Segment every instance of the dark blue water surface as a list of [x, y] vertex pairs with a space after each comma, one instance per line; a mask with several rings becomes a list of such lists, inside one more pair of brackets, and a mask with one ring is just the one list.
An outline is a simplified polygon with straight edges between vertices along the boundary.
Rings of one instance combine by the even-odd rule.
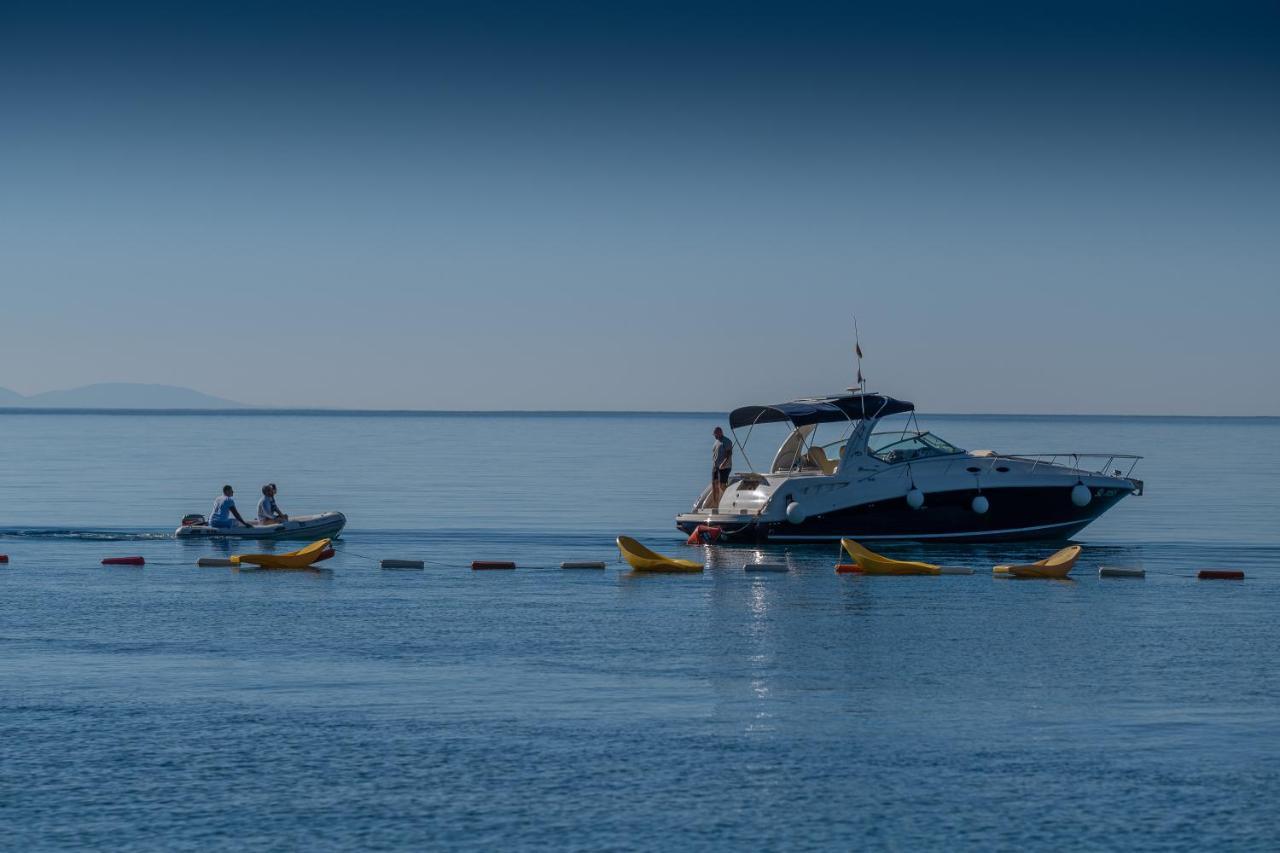
[[[977, 567], [975, 576], [900, 578], [835, 576], [833, 546], [685, 548], [670, 523], [702, 487], [715, 419], [701, 416], [385, 416], [0, 414], [0, 602], [0, 847], [18, 850], [99, 847], [122, 850], [531, 849], [1276, 849], [1280, 844], [1280, 422], [1273, 420], [937, 417], [924, 424], [962, 446], [1010, 451], [1102, 450], [1143, 454], [1147, 495], [1127, 500], [1078, 538], [1086, 548], [1073, 583], [993, 580], [991, 563], [1046, 555], [1054, 545], [894, 545], [890, 554]], [[208, 511], [222, 482], [235, 484], [247, 510], [264, 480], [276, 480], [285, 512], [342, 509], [351, 519], [328, 573], [199, 569], [194, 560], [229, 550], [169, 537], [183, 513]], [[612, 537], [629, 532], [666, 551], [707, 560], [703, 576], [633, 576], [617, 564]], [[1146, 568], [1146, 581], [1099, 580], [1098, 563]], [[1195, 581], [1201, 567], [1243, 568], [1244, 583]], [[427, 559], [424, 572], [380, 571], [373, 558]], [[517, 560], [517, 572], [469, 572], [474, 558]], [[744, 574], [744, 561], [786, 561], [787, 575]], [[102, 556], [142, 554], [146, 568], [100, 567]], [[607, 571], [560, 571], [560, 561], [609, 559]], [[772, 437], [753, 454], [767, 465]]]

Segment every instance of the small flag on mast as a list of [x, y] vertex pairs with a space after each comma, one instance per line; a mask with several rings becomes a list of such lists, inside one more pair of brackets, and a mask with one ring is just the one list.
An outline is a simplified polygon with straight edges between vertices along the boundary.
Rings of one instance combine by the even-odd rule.
[[860, 342], [855, 341], [855, 352], [856, 356], [860, 359], [864, 356], [860, 346]]

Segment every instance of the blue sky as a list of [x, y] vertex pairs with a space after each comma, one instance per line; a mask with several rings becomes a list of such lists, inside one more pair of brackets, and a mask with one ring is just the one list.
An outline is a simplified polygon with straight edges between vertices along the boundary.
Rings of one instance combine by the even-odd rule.
[[838, 390], [852, 380], [851, 315], [858, 314], [871, 384], [934, 411], [1280, 414], [1277, 272], [1280, 267], [1280, 24], [1274, 6], [1239, 4], [912, 5], [908, 11], [843, 4], [179, 4], [6, 4], [0, 15], [0, 385], [27, 393], [106, 380], [174, 383], [254, 404], [414, 408], [726, 409], [738, 403]]

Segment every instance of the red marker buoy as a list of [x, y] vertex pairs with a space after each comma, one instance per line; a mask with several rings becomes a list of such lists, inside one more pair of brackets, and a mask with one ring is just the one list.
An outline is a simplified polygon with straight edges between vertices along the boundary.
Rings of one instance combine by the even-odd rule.
[[686, 541], [686, 545], [713, 544], [717, 542], [722, 532], [721, 528], [710, 525], [700, 524], [694, 530]]
[[9, 561], [8, 555], [0, 554], [0, 563], [8, 563]]
[[835, 571], [838, 574], [844, 574], [861, 573], [861, 568], [856, 564], [836, 564]]
[[1198, 572], [1197, 578], [1203, 580], [1241, 580], [1245, 579], [1245, 574], [1243, 571], [1231, 570], [1202, 570]]
[[118, 565], [143, 566], [145, 562], [143, 557], [139, 556], [134, 556], [130, 557], [125, 557], [105, 558], [101, 561], [103, 565]]
[[471, 565], [472, 570], [514, 570], [516, 567], [516, 563], [512, 561], [486, 561], [476, 560]]

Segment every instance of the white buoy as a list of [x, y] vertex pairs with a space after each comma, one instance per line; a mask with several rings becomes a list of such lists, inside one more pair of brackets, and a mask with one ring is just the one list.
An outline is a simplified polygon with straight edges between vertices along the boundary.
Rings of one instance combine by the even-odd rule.
[[970, 575], [974, 574], [974, 569], [968, 567], [952, 566], [939, 566], [938, 571], [939, 575]]
[[985, 514], [989, 509], [989, 500], [984, 496], [980, 494], [973, 498], [971, 505], [972, 510], [978, 514]]
[[925, 497], [923, 492], [914, 486], [906, 493], [906, 503], [913, 509], [920, 509], [924, 504]]
[[1092, 494], [1088, 487], [1081, 482], [1076, 484], [1072, 489], [1070, 495], [1072, 503], [1078, 507], [1085, 507], [1092, 501]]
[[425, 561], [419, 560], [383, 559], [380, 563], [381, 569], [396, 570], [421, 570], [425, 568]]
[[798, 502], [792, 501], [786, 506], [786, 517], [788, 521], [794, 524], [801, 524], [806, 520], [807, 516], [801, 507]]
[[1110, 567], [1100, 567], [1097, 575], [1101, 578], [1145, 578], [1145, 570], [1141, 569], [1120, 568]]

